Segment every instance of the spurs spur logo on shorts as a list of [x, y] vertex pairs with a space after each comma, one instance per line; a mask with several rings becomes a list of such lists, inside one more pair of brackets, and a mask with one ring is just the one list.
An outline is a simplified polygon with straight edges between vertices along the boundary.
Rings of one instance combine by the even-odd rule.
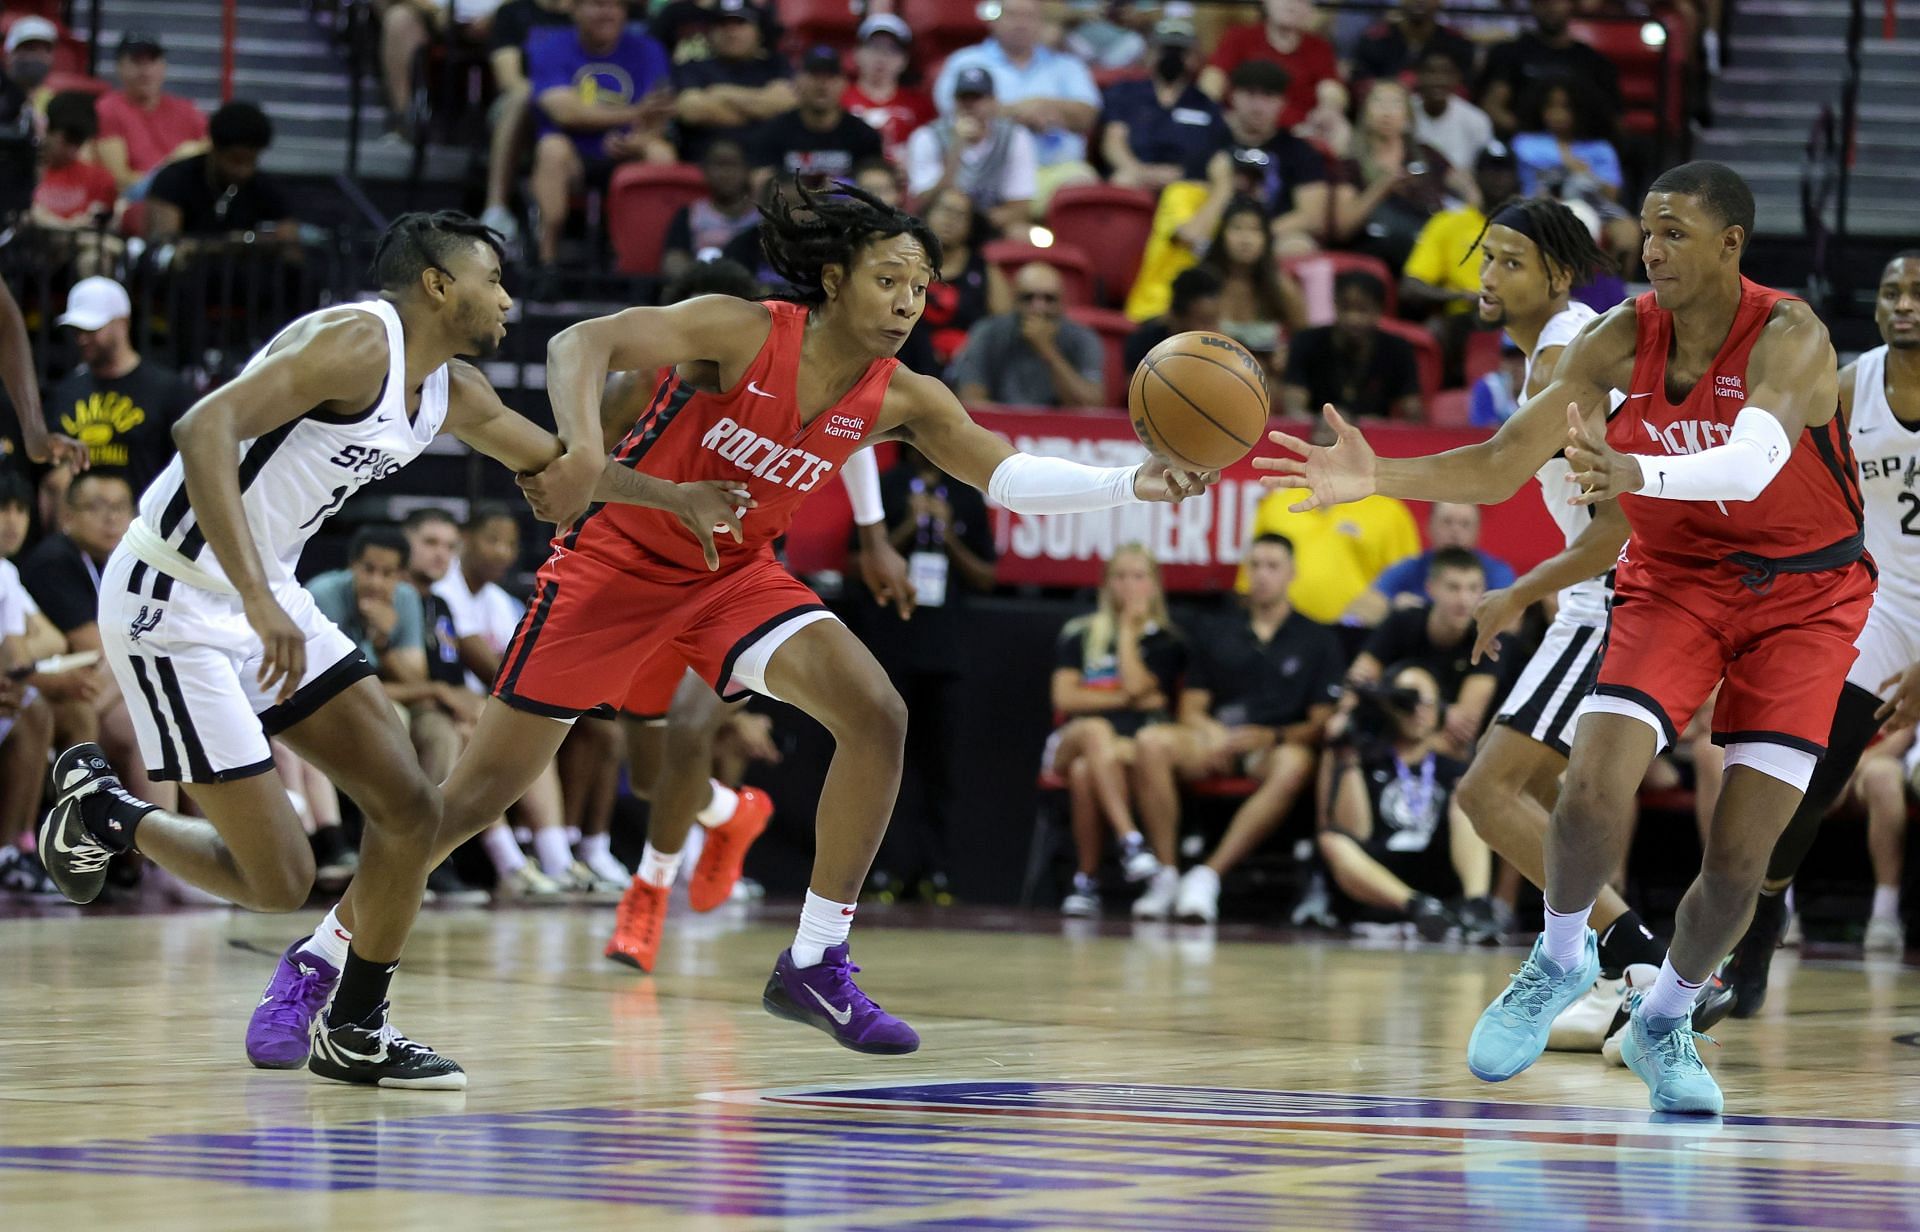
[[129, 624], [129, 641], [138, 642], [142, 636], [154, 630], [160, 622], [164, 609], [143, 604], [139, 611]]

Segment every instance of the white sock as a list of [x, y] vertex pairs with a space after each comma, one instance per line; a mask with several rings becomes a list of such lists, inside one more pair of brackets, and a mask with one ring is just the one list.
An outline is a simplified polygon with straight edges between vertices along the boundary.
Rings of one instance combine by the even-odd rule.
[[1545, 912], [1545, 956], [1564, 972], [1572, 971], [1580, 962], [1584, 949], [1589, 917], [1593, 906], [1591, 903], [1575, 912], [1561, 913], [1547, 905]]
[[569, 825], [564, 828], [564, 832], [568, 843], [570, 847], [579, 843], [584, 834], [579, 827]]
[[1673, 966], [1669, 955], [1662, 965], [1654, 986], [1645, 996], [1641, 1004], [1641, 1012], [1644, 1018], [1672, 1019], [1689, 1016], [1702, 984], [1689, 982], [1679, 976]]
[[580, 859], [591, 866], [599, 859], [610, 856], [610, 833], [601, 833], [592, 835], [585, 835], [579, 840], [577, 849]]
[[336, 908], [330, 911], [301, 948], [314, 953], [323, 958], [338, 970], [344, 967], [348, 954], [352, 933], [341, 924]]
[[635, 875], [638, 880], [659, 887], [670, 887], [673, 883], [682, 858], [682, 852], [662, 853], [648, 843], [644, 848], [641, 863]]
[[823, 961], [825, 950], [847, 940], [857, 904], [835, 902], [821, 897], [809, 890], [806, 896], [800, 923], [790, 951], [796, 967], [811, 967]]
[[716, 780], [710, 780], [712, 795], [707, 805], [696, 814], [696, 820], [702, 825], [710, 828], [724, 824], [731, 819], [738, 804], [738, 792]]
[[1898, 919], [1900, 914], [1900, 887], [1896, 885], [1877, 885], [1874, 892], [1872, 910], [1872, 917]]
[[527, 863], [511, 829], [500, 823], [496, 823], [483, 834], [483, 844], [498, 876], [504, 879], [518, 873]]
[[535, 831], [533, 845], [543, 872], [556, 879], [565, 877], [573, 862], [573, 855], [563, 826], [548, 826]]

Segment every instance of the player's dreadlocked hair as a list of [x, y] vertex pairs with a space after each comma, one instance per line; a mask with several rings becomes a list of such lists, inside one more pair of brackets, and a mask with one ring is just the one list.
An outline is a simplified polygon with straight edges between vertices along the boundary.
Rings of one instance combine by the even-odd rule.
[[382, 290], [398, 292], [414, 284], [428, 267], [443, 269], [453, 253], [474, 240], [486, 244], [504, 259], [503, 239], [495, 230], [459, 211], [409, 212], [395, 219], [379, 239], [371, 265], [372, 276]]
[[1511, 198], [1489, 214], [1486, 222], [1462, 261], [1470, 260], [1479, 249], [1488, 228], [1496, 224], [1508, 226], [1533, 240], [1540, 251], [1550, 277], [1558, 273], [1568, 274], [1572, 285], [1579, 285], [1601, 271], [1614, 272], [1615, 263], [1598, 248], [1588, 227], [1565, 205], [1553, 198]]
[[762, 218], [759, 230], [762, 248], [770, 267], [791, 285], [800, 301], [818, 304], [825, 298], [821, 277], [825, 265], [836, 263], [850, 269], [855, 256], [867, 243], [906, 234], [924, 247], [936, 278], [942, 262], [941, 244], [922, 219], [887, 204], [850, 183], [837, 182], [829, 189], [814, 193], [796, 179], [787, 186], [793, 195], [776, 190], [768, 203], [758, 207]]

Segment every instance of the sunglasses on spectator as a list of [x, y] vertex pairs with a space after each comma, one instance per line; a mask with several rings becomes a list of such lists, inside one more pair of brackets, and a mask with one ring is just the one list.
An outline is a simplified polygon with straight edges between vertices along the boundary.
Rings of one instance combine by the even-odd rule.
[[1058, 302], [1060, 297], [1057, 293], [1038, 291], [1028, 291], [1018, 293], [1017, 298], [1020, 302], [1036, 302], [1049, 303]]

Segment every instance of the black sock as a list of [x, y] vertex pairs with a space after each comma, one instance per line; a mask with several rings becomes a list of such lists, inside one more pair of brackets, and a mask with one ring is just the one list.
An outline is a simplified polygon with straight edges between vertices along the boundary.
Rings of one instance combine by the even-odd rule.
[[1620, 916], [1601, 934], [1598, 944], [1601, 970], [1616, 978], [1629, 964], [1640, 963], [1659, 967], [1664, 960], [1668, 944], [1653, 934], [1634, 911], [1628, 910]]
[[397, 968], [398, 963], [375, 963], [364, 959], [350, 948], [340, 981], [327, 1014], [327, 1024], [331, 1027], [363, 1023], [377, 1011], [386, 1000], [391, 976]]
[[80, 800], [82, 824], [92, 838], [116, 852], [134, 849], [137, 826], [150, 812], [160, 811], [158, 807], [139, 800], [129, 794], [110, 791], [96, 791]]

